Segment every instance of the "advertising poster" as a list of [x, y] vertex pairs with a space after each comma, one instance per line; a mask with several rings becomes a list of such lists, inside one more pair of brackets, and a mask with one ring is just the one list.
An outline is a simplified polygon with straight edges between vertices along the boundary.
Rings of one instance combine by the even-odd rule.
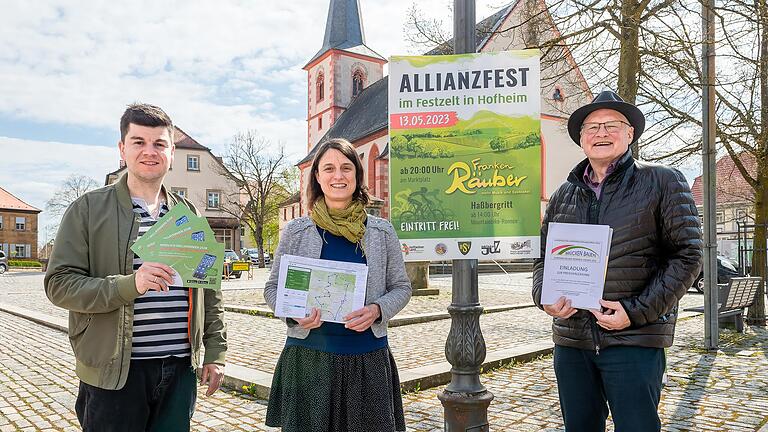
[[475, 258], [489, 260], [539, 257], [541, 192], [540, 80], [538, 50], [515, 51], [439, 56], [398, 56], [390, 58], [389, 93], [390, 137], [390, 194], [391, 220], [398, 234], [405, 261], [443, 260]]

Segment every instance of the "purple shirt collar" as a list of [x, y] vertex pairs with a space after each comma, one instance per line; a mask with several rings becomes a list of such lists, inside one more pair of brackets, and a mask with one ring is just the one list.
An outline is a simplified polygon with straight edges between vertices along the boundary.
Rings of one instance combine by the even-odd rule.
[[[599, 183], [595, 178], [594, 171], [591, 164], [587, 164], [583, 175], [583, 179], [586, 185], [590, 187], [593, 191], [598, 199], [600, 198], [602, 188], [605, 178]], [[618, 159], [617, 159], [610, 163], [606, 171], [606, 178], [613, 172], [615, 171], [617, 165]]]

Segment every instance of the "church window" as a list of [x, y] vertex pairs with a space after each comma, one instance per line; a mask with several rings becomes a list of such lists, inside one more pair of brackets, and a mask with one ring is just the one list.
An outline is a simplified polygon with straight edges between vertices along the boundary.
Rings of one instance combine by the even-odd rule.
[[320, 73], [317, 77], [316, 91], [317, 95], [317, 100], [318, 102], [323, 100], [324, 98], [324, 77], [322, 73]]
[[322, 117], [321, 115], [319, 118], [318, 116], [318, 130], [321, 130], [323, 126]]
[[352, 93], [353, 97], [361, 93], [364, 87], [364, 75], [361, 69], [356, 69], [352, 75], [353, 87], [353, 91]]

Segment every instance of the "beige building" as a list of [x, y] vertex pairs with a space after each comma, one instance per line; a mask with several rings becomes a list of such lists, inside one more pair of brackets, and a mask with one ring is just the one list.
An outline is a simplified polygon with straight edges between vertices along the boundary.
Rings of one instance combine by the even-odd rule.
[[[746, 181], [730, 156], [726, 155], [720, 158], [716, 164], [716, 225], [718, 248], [718, 252], [732, 258], [737, 258], [738, 251], [739, 224], [754, 224], [754, 191]], [[699, 214], [703, 219], [703, 195], [704, 189], [703, 176], [697, 176], [694, 181], [692, 188], [692, 192]], [[756, 163], [753, 155], [746, 152], [739, 154], [739, 158], [751, 176], [756, 173]]]
[[279, 220], [279, 232], [282, 233], [284, 226], [291, 220], [303, 216], [300, 203], [301, 196], [300, 193], [295, 193], [286, 200], [279, 204], [279, 212], [278, 216]]
[[[366, 169], [365, 180], [377, 206], [371, 212], [389, 218], [388, 78], [383, 75], [385, 59], [366, 45], [358, 0], [331, 0], [326, 30], [321, 49], [304, 67], [308, 80], [307, 155], [297, 164], [301, 170], [301, 194], [299, 198], [299, 212], [295, 211], [296, 202], [288, 200], [280, 211], [281, 227], [287, 220], [307, 214], [307, 198], [305, 194], [312, 159], [318, 142], [338, 137], [348, 139], [356, 148]], [[551, 195], [565, 180], [571, 169], [585, 157], [581, 149], [573, 143], [567, 133], [567, 118], [574, 109], [590, 101], [593, 95], [566, 46], [548, 54], [543, 62], [541, 86], [542, 210]], [[545, 9], [538, 3], [519, 0], [477, 24], [477, 52], [491, 52], [520, 49], [536, 44], [536, 39], [549, 39], [559, 35]], [[428, 55], [452, 53], [451, 43], [430, 51]]]
[[[240, 219], [222, 210], [231, 199], [240, 200], [239, 191], [235, 183], [221, 173], [224, 168], [222, 160], [211, 152], [210, 148], [203, 146], [176, 126], [174, 135], [175, 147], [175, 152], [173, 164], [164, 181], [165, 186], [174, 193], [190, 200], [206, 218], [216, 236], [217, 241], [224, 243], [226, 249], [231, 249], [238, 251], [244, 246], [242, 243]], [[126, 170], [124, 161], [120, 160], [121, 168], [107, 175], [106, 184], [114, 183]]]
[[38, 258], [38, 216], [41, 211], [18, 198], [0, 187], [0, 246], [8, 258]]

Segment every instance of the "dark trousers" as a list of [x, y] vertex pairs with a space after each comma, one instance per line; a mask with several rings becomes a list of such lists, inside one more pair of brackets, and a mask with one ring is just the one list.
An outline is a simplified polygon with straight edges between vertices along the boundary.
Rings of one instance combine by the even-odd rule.
[[79, 392], [75, 407], [78, 419], [84, 432], [132, 432], [161, 431], [166, 432], [189, 431], [196, 398], [196, 376], [191, 366], [189, 357], [170, 357], [165, 359], [131, 360], [129, 372], [125, 386], [119, 390], [106, 390], [80, 382]]
[[616, 432], [645, 432], [660, 431], [661, 425], [657, 410], [662, 386], [662, 378], [666, 365], [664, 349], [658, 348], [632, 347], [610, 347], [600, 350], [599, 355], [592, 351], [556, 345], [554, 351], [554, 367], [557, 379], [560, 402], [566, 431], [581, 432], [605, 432], [606, 419], [610, 408]]

